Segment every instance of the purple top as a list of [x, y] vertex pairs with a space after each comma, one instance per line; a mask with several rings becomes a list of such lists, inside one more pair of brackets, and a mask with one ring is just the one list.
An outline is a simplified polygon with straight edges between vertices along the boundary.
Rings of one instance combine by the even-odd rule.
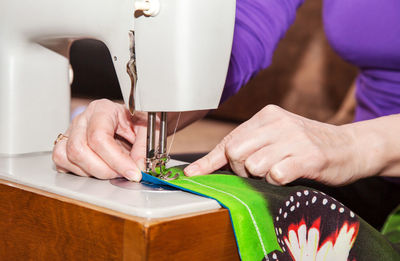
[[[356, 97], [357, 101], [356, 116], [356, 121], [370, 119], [391, 114], [400, 113], [400, 0], [387, 0], [383, 2], [379, 0], [325, 0], [323, 13], [325, 30], [329, 41], [335, 51], [344, 59], [360, 68], [360, 73], [357, 79], [357, 86]], [[270, 65], [275, 47], [295, 18], [296, 9], [302, 4], [303, 0], [237, 0], [236, 20], [231, 59], [225, 88], [222, 99], [223, 100], [234, 94], [252, 77], [260, 70]]]

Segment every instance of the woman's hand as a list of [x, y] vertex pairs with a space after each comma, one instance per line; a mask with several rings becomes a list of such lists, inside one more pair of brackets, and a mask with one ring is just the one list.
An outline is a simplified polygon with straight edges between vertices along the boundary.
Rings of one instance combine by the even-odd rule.
[[222, 140], [209, 154], [188, 166], [185, 170], [186, 175], [190, 176], [210, 173], [228, 164], [236, 174], [245, 177], [251, 176], [260, 177], [265, 177], [269, 183], [280, 185], [286, 184], [300, 178], [313, 179], [331, 185], [345, 184], [358, 179], [368, 171], [364, 167], [365, 163], [361, 154], [351, 125], [335, 126], [307, 119], [284, 110], [276, 106], [270, 105], [259, 112], [249, 120], [238, 127]]
[[147, 115], [144, 113], [136, 112], [134, 116], [131, 116], [128, 110], [123, 105], [103, 99], [92, 102], [84, 112], [76, 117], [71, 124], [65, 134], [69, 139], [61, 139], [55, 146], [53, 150], [53, 160], [58, 171], [65, 172], [72, 172], [81, 176], [93, 176], [100, 179], [109, 179], [122, 176], [130, 180], [137, 181], [141, 181], [141, 169], [144, 169], [144, 162], [146, 142]]

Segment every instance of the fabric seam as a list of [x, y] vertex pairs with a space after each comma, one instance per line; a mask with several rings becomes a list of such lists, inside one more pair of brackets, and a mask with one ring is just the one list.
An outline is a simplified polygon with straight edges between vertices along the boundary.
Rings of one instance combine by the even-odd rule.
[[241, 204], [245, 206], [249, 213], [256, 231], [265, 256], [268, 261], [267, 253], [265, 247], [263, 243], [262, 237], [257, 224], [254, 217], [252, 212], [246, 203], [244, 203], [241, 199], [236, 196], [232, 194], [207, 185], [202, 184], [192, 180], [184, 178], [181, 178], [181, 180], [189, 181], [198, 185], [206, 187], [228, 195], [239, 201]]

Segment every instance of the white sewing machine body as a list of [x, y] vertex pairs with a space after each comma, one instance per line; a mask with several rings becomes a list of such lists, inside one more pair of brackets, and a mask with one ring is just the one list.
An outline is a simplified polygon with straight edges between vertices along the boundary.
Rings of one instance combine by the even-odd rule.
[[[145, 217], [159, 217], [219, 208], [218, 204], [211, 199], [201, 198], [181, 191], [169, 192], [153, 192], [139, 184], [136, 190], [126, 190], [114, 186], [107, 181], [102, 181], [70, 175], [64, 176], [57, 174], [52, 165], [49, 154], [25, 154], [34, 152], [51, 151], [55, 137], [67, 129], [69, 121], [70, 100], [69, 47], [74, 40], [88, 38], [100, 40], [108, 46], [126, 105], [131, 95], [131, 80], [127, 72], [127, 64], [131, 56], [129, 32], [135, 31], [135, 46], [137, 81], [134, 95], [135, 109], [145, 111], [181, 111], [211, 109], [218, 107], [228, 67], [232, 43], [235, 11], [235, 0], [160, 0], [160, 12], [155, 16], [135, 15], [135, 4], [135, 0], [73, 0], [66, 1], [52, 0], [2, 0], [0, 4], [0, 178], [111, 208], [130, 214]], [[136, 0], [143, 4], [144, 0]]]
[[70, 89], [69, 65], [68, 58], [70, 44], [76, 39], [93, 38], [104, 42], [110, 51], [125, 102], [128, 103], [131, 89], [131, 82], [127, 72], [127, 64], [130, 58], [129, 43], [129, 31], [135, 31], [136, 64], [138, 79], [134, 97], [136, 110], [147, 111], [185, 111], [217, 108], [223, 87], [229, 62], [232, 41], [235, 12], [235, 0], [160, 0], [160, 12], [155, 16], [135, 15], [135, 0], [106, 0], [62, 1], [40, 0], [34, 1], [8, 0], [0, 2], [0, 154], [16, 154], [51, 150], [53, 141], [57, 134], [66, 130], [69, 119]]
[[[69, 198], [78, 200], [109, 209], [137, 217], [154, 218], [170, 217], [202, 211], [212, 210], [220, 208], [219, 204], [214, 200], [178, 190], [164, 188], [159, 186], [130, 182], [123, 179], [107, 180], [100, 180], [92, 178], [81, 177], [70, 174], [57, 173], [55, 169], [51, 167], [51, 152], [46, 152], [6, 157], [0, 156], [0, 179], [5, 180], [52, 193]], [[181, 163], [173, 161], [169, 163], [173, 165]]]

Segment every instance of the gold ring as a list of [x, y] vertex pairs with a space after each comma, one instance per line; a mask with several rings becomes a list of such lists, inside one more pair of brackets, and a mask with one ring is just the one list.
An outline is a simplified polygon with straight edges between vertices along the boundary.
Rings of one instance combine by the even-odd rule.
[[68, 139], [68, 136], [65, 135], [61, 133], [59, 134], [58, 135], [55, 141], [54, 140], [54, 145], [55, 145], [60, 141], [63, 139]]

